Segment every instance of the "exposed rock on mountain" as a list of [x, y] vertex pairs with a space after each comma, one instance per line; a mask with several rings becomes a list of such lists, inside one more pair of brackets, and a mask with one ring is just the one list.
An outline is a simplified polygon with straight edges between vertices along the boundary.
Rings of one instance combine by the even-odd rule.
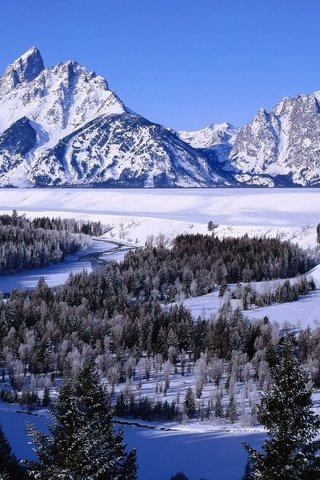
[[238, 130], [227, 123], [212, 125], [199, 131], [189, 132], [177, 132], [149, 121], [128, 109], [114, 92], [110, 90], [106, 80], [72, 60], [45, 69], [39, 50], [33, 47], [9, 66], [0, 80], [0, 186], [99, 186], [176, 187], [200, 187], [245, 185], [268, 186], [320, 186], [320, 92], [284, 99], [268, 112], [261, 108], [250, 124]]
[[285, 98], [267, 113], [263, 108], [257, 114], [251, 123], [245, 126], [239, 131], [229, 156], [230, 164], [235, 170], [235, 178], [241, 182], [260, 185], [264, 183], [269, 186], [284, 185], [290, 185], [312, 186], [320, 184], [320, 111], [319, 106], [320, 92], [308, 95], [300, 95], [294, 98]]
[[111, 91], [104, 79], [71, 60], [49, 68], [45, 68], [39, 51], [34, 46], [8, 67], [0, 82], [0, 185], [26, 186], [83, 185], [142, 186], [175, 186], [184, 187], [224, 185], [229, 183], [226, 175], [217, 167], [210, 165], [205, 155], [182, 141], [170, 130], [160, 125], [154, 124], [127, 109], [115, 93]]

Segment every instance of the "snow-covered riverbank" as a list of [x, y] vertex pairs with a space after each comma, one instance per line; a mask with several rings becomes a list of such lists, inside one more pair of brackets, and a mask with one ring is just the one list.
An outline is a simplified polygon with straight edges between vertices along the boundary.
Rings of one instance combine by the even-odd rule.
[[121, 258], [127, 250], [125, 246], [121, 248], [117, 242], [112, 242], [105, 239], [99, 240], [93, 239], [91, 247], [85, 250], [81, 250], [74, 254], [66, 256], [63, 262], [35, 269], [22, 271], [16, 274], [0, 276], [0, 292], [5, 293], [9, 293], [14, 289], [32, 290], [37, 284], [40, 277], [44, 277], [45, 281], [51, 288], [65, 283], [70, 273], [78, 273], [84, 270], [91, 272], [94, 267], [92, 261], [93, 257], [97, 257], [103, 264], [108, 260], [117, 259]]

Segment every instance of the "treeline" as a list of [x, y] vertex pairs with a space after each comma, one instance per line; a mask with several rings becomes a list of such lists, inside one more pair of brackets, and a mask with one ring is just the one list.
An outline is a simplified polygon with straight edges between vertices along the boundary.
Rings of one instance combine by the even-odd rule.
[[[243, 310], [248, 310], [252, 305], [259, 307], [269, 306], [275, 303], [283, 303], [297, 301], [300, 295], [305, 295], [317, 288], [312, 278], [309, 281], [304, 274], [303, 276], [296, 281], [291, 283], [287, 278], [284, 282], [278, 284], [274, 289], [266, 286], [265, 291], [259, 291], [250, 284], [238, 284], [234, 290], [230, 293], [232, 298], [241, 300]], [[224, 293], [227, 287], [226, 287], [219, 293]]]
[[12, 215], [4, 214], [0, 215], [0, 225], [5, 226], [9, 225], [19, 227], [22, 229], [26, 227], [31, 227], [35, 229], [39, 229], [65, 231], [78, 234], [80, 233], [92, 236], [101, 236], [104, 232], [103, 227], [100, 221], [94, 221], [76, 220], [72, 218], [66, 218], [66, 219], [59, 217], [53, 218], [47, 217], [36, 217], [32, 219], [27, 219], [25, 215], [18, 215], [18, 211], [13, 210]]
[[31, 269], [62, 261], [65, 255], [74, 253], [81, 248], [84, 248], [90, 241], [88, 234], [98, 234], [101, 230], [101, 223], [87, 223], [77, 222], [73, 220], [41, 218], [29, 220], [24, 216], [19, 216], [15, 210], [12, 215], [0, 215], [0, 274], [4, 274], [15, 273], [25, 269]]
[[221, 239], [212, 236], [196, 235], [180, 235], [174, 241], [173, 248], [157, 247], [149, 245], [144, 249], [138, 249], [129, 253], [124, 260], [122, 267], [125, 275], [130, 275], [131, 287], [137, 295], [141, 294], [145, 296], [152, 294], [161, 300], [172, 301], [191, 296], [202, 295], [213, 291], [215, 287], [223, 282], [232, 283], [257, 281], [291, 277], [304, 273], [314, 266], [315, 262], [310, 256], [295, 244], [275, 238], [250, 238], [246, 236], [239, 238], [227, 238]]
[[70, 233], [81, 234], [92, 236], [100, 236], [104, 233], [104, 229], [100, 221], [92, 221], [76, 220], [71, 218], [65, 219], [59, 217], [55, 218], [43, 217], [37, 217], [31, 220], [31, 225], [35, 228], [42, 228], [47, 230], [51, 230], [66, 231]]

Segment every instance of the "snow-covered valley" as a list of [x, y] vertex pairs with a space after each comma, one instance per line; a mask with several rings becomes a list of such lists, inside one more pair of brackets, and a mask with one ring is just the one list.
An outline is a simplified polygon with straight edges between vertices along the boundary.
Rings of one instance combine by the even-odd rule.
[[[169, 242], [179, 233], [208, 233], [208, 221], [215, 223], [214, 234], [220, 236], [275, 236], [295, 242], [305, 249], [317, 249], [316, 227], [320, 220], [319, 206], [320, 192], [314, 189], [282, 189], [272, 190], [264, 189], [150, 190], [28, 189], [0, 189], [0, 212], [9, 212], [16, 208], [19, 213], [32, 217], [43, 215], [68, 218], [99, 220], [107, 227], [103, 237], [107, 245], [94, 244], [93, 252], [105, 251], [109, 241], [125, 243], [134, 246], [165, 239]], [[136, 427], [125, 427], [125, 439], [130, 448], [136, 447], [138, 451], [139, 480], [166, 480], [174, 473], [180, 470], [185, 472], [191, 480], [207, 479], [236, 480], [242, 476], [246, 455], [240, 441], [245, 440], [255, 447], [259, 447], [265, 435], [261, 429], [238, 424], [233, 427], [223, 425], [217, 426], [206, 420], [173, 427], [176, 431], [153, 430]], [[268, 316], [272, 322], [291, 322], [294, 327], [318, 326], [318, 309], [320, 298], [320, 280], [319, 267], [310, 273], [316, 284], [316, 290], [294, 302], [251, 310], [244, 312], [250, 318]], [[19, 457], [31, 455], [24, 430], [26, 421], [35, 422], [40, 428], [47, 420], [47, 415], [40, 417], [17, 413], [17, 407], [0, 402], [0, 420], [3, 424], [7, 435]], [[217, 312], [223, 300], [218, 297], [218, 291], [208, 295], [184, 300], [184, 305], [191, 309], [195, 318]], [[181, 379], [173, 380], [168, 395], [168, 399], [176, 397], [178, 389], [186, 389]], [[142, 394], [146, 388], [155, 391], [155, 383], [143, 384]], [[164, 459], [159, 468], [159, 457]], [[22, 283], [14, 285], [19, 288], [23, 287]], [[185, 377], [190, 382], [193, 377]]]

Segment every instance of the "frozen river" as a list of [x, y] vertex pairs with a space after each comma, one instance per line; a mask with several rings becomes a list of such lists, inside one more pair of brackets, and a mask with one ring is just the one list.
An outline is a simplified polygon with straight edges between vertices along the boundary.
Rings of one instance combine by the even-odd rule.
[[116, 259], [121, 257], [127, 251], [127, 247], [122, 247], [116, 242], [104, 240], [93, 240], [93, 244], [89, 249], [81, 250], [75, 254], [66, 256], [63, 262], [35, 269], [23, 271], [16, 274], [0, 276], [0, 292], [5, 293], [9, 293], [14, 289], [32, 290], [37, 284], [40, 277], [44, 277], [45, 281], [51, 288], [65, 283], [70, 273], [76, 274], [85, 270], [91, 273], [94, 263], [98, 262], [101, 255], [101, 264], [103, 264], [109, 259]]
[[[248, 429], [241, 431], [206, 431], [205, 425], [194, 424], [184, 431], [167, 431], [129, 426], [124, 426], [124, 439], [130, 449], [137, 448], [138, 474], [139, 480], [168, 480], [175, 473], [182, 471], [188, 476], [189, 480], [239, 480], [242, 476], [247, 456], [241, 442], [246, 441], [255, 448], [260, 447], [265, 437], [265, 433]], [[35, 458], [31, 446], [28, 442], [26, 431], [27, 422], [35, 424], [39, 430], [46, 431], [46, 426], [51, 422], [47, 411], [40, 412], [36, 415], [29, 415], [20, 408], [18, 413], [16, 405], [10, 405], [0, 401], [0, 421], [3, 425], [4, 431], [18, 458]], [[207, 429], [211, 429], [208, 424]]]

